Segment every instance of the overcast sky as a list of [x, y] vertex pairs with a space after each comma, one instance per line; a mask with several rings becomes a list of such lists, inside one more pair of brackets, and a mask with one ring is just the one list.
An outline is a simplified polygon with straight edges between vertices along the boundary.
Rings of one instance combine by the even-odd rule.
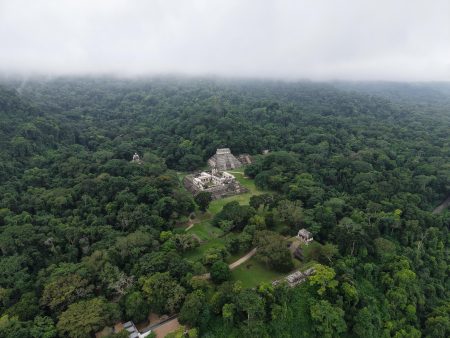
[[222, 0], [143, 0], [0, 0], [0, 73], [92, 74], [148, 75], [166, 73], [179, 73], [191, 75], [214, 75], [324, 80], [335, 79], [366, 80], [441, 80], [450, 81], [450, 0]]

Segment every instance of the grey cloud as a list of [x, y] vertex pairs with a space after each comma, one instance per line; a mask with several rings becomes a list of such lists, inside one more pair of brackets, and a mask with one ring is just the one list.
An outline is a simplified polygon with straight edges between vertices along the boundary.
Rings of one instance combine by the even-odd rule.
[[26, 74], [98, 74], [143, 75], [167, 73], [180, 73], [194, 75], [214, 74], [229, 76], [271, 77], [295, 79], [408, 80], [450, 80], [450, 2], [446, 0], [370, 0], [253, 0], [194, 1], [182, 0], [139, 1], [135, 0], [0, 0], [0, 72]]

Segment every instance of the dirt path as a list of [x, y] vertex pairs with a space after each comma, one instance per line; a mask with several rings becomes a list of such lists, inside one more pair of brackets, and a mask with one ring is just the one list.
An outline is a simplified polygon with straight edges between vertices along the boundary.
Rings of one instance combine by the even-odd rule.
[[240, 265], [244, 263], [256, 254], [257, 250], [257, 248], [254, 248], [244, 256], [239, 259], [231, 264], [229, 266], [230, 270], [232, 270]]
[[163, 338], [166, 334], [171, 332], [177, 329], [180, 325], [177, 318], [178, 316], [177, 314], [166, 318], [166, 319], [161, 320], [161, 318], [158, 318], [159, 321], [155, 323], [150, 324], [146, 327], [140, 330], [139, 331], [139, 337], [144, 337], [148, 336], [151, 332], [155, 332], [158, 338], [159, 337]]
[[177, 318], [175, 318], [153, 329], [153, 331], [156, 335], [157, 338], [162, 338], [166, 336], [168, 334], [176, 330], [180, 327], [180, 323], [179, 323]]
[[186, 231], [188, 231], [196, 224], [198, 223], [194, 223], [190, 221], [189, 224], [189, 226], [184, 230]]
[[450, 206], [450, 196], [448, 196], [446, 200], [442, 202], [439, 206], [434, 209], [432, 213], [435, 214], [439, 214], [443, 212], [444, 210]]
[[[232, 270], [239, 266], [247, 261], [256, 254], [257, 250], [257, 248], [255, 248], [248, 252], [248, 253], [229, 265], [230, 270]], [[209, 272], [195, 277], [202, 279], [208, 279], [211, 277]]]
[[202, 222], [204, 220], [195, 219], [193, 220], [189, 219], [188, 223], [188, 227], [184, 230], [186, 231], [190, 230], [194, 225]]

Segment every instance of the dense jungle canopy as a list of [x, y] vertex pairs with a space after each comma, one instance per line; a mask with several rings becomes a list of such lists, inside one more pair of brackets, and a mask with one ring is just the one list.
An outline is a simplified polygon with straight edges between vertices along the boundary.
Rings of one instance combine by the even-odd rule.
[[[355, 83], [340, 82], [330, 83], [162, 77], [149, 79], [75, 78], [1, 80], [0, 88], [0, 337], [89, 337], [102, 328], [120, 321], [143, 321], [148, 313], [179, 314], [180, 323], [197, 328], [200, 337], [448, 337], [450, 333], [449, 236], [450, 212], [432, 213], [450, 194], [450, 88], [449, 84]], [[230, 205], [215, 216], [215, 224], [226, 232], [227, 247], [211, 251], [204, 260], [191, 261], [186, 253], [198, 244], [182, 227], [193, 212], [201, 214], [192, 196], [181, 186], [180, 175], [205, 167], [207, 159], [221, 147], [229, 147], [234, 154], [250, 153], [254, 161], [244, 171], [265, 194], [251, 199], [249, 205]], [[248, 289], [231, 279], [224, 260], [230, 255], [259, 245], [265, 249], [260, 255], [269, 269], [290, 268], [290, 259], [279, 245], [267, 245], [296, 234], [300, 227], [310, 229], [319, 245], [308, 251], [306, 260], [316, 263], [316, 275], [296, 288], [264, 284]], [[211, 271], [213, 283], [192, 277]], [[129, 162], [136, 151], [144, 159], [141, 165]]]

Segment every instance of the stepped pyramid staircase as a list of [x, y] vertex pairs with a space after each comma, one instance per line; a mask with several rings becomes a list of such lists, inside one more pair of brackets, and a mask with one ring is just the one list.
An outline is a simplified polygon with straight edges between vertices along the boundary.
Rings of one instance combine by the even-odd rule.
[[208, 161], [208, 163], [211, 167], [216, 169], [220, 171], [224, 171], [233, 169], [238, 168], [242, 166], [242, 164], [231, 152], [229, 148], [219, 148], [221, 149], [217, 149], [216, 154], [211, 157]]

